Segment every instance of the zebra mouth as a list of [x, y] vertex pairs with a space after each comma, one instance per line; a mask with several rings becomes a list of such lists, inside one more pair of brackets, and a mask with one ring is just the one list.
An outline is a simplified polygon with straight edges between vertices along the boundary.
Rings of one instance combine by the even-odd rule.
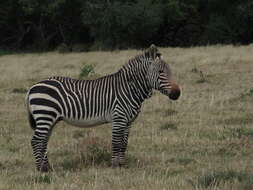
[[169, 95], [169, 98], [173, 100], [176, 100], [180, 97], [181, 91], [178, 85], [174, 84], [176, 85], [173, 85], [171, 91]]
[[176, 100], [180, 97], [181, 93], [181, 91], [178, 85], [173, 85], [171, 89], [170, 90], [160, 89], [160, 92], [165, 95], [167, 96], [172, 100]]
[[179, 97], [181, 93], [180, 90], [175, 90], [177, 91], [173, 91], [169, 94], [169, 98], [173, 100], [177, 100]]

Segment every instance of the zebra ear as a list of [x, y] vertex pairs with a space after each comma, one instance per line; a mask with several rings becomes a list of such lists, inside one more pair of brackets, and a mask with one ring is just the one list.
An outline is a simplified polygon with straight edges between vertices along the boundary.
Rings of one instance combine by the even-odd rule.
[[159, 52], [157, 52], [156, 55], [157, 58], [161, 59], [162, 58], [162, 54]]
[[156, 47], [153, 43], [145, 53], [149, 55], [148, 56], [154, 59], [159, 58], [161, 57], [161, 53], [159, 52], [157, 47]]

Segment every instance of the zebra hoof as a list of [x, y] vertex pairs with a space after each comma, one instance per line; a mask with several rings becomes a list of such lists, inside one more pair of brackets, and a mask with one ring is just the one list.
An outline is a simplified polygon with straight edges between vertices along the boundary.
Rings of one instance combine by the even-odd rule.
[[43, 164], [45, 165], [42, 165], [40, 169], [39, 170], [39, 171], [45, 173], [43, 172], [47, 173], [45, 172], [49, 172], [53, 171], [52, 167], [48, 164], [49, 165]]
[[123, 168], [127, 168], [127, 167], [126, 163], [124, 159], [120, 159], [119, 163], [119, 167]]
[[120, 167], [119, 163], [114, 163], [116, 162], [112, 163], [111, 167], [112, 165], [112, 168], [115, 168]]
[[111, 164], [112, 168], [114, 168], [120, 167], [119, 161], [116, 157], [116, 159], [112, 159], [112, 166]]
[[125, 160], [120, 160], [120, 161], [117, 159], [116, 159], [112, 161], [112, 168], [117, 168], [118, 167], [123, 168], [127, 168], [127, 163], [126, 165]]

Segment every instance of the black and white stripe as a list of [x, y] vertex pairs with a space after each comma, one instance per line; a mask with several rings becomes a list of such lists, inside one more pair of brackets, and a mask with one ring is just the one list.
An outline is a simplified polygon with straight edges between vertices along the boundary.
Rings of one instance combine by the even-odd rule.
[[132, 59], [117, 72], [94, 80], [78, 80], [65, 77], [52, 77], [36, 84], [31, 87], [26, 97], [29, 119], [31, 126], [34, 130], [34, 134], [31, 142], [36, 162], [37, 169], [41, 171], [48, 171], [50, 168], [46, 152], [48, 140], [54, 126], [58, 121], [63, 120], [70, 124], [83, 127], [87, 127], [110, 122], [112, 123], [112, 167], [124, 165], [125, 161], [125, 153], [128, 141], [129, 129], [130, 124], [137, 116], [140, 111], [142, 102], [152, 94], [152, 89], [156, 89], [169, 96], [177, 91], [177, 99], [180, 93], [179, 88], [175, 89], [175, 84], [171, 82], [171, 75], [169, 67], [161, 58], [156, 47], [152, 45], [148, 50]]

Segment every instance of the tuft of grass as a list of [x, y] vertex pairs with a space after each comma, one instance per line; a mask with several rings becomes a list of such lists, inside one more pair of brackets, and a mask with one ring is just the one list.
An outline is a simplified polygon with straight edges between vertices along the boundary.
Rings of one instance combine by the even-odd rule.
[[192, 68], [191, 71], [192, 72], [198, 75], [199, 77], [199, 79], [195, 82], [198, 83], [203, 83], [208, 82], [207, 79], [208, 78], [204, 75], [203, 71], [199, 70], [196, 66]]
[[27, 89], [23, 88], [14, 88], [12, 91], [12, 93], [16, 93], [23, 94], [27, 93]]
[[229, 125], [243, 125], [252, 124], [253, 122], [253, 115], [251, 114], [247, 114], [247, 115], [239, 117], [233, 117], [223, 120], [224, 124]]
[[193, 162], [195, 162], [195, 160], [189, 157], [183, 157], [179, 156], [179, 157], [172, 158], [167, 161], [167, 162], [174, 163], [178, 163], [178, 164], [186, 166], [187, 165]]
[[199, 71], [199, 75], [200, 79], [197, 80], [196, 83], [203, 83], [208, 82], [206, 77], [202, 71]]
[[111, 147], [109, 143], [104, 141], [97, 137], [93, 137], [83, 141], [78, 145], [82, 147], [80, 155], [82, 161], [86, 166], [97, 165], [105, 165], [109, 166], [110, 165], [111, 157]]
[[232, 150], [230, 149], [232, 148], [225, 147], [221, 147], [223, 148], [219, 148], [216, 153], [216, 155], [218, 155], [224, 157], [231, 157], [236, 155], [236, 153]]
[[213, 171], [209, 173], [204, 174], [203, 176], [199, 176], [197, 180], [197, 184], [194, 186], [198, 187], [207, 188], [215, 186], [219, 186], [222, 182], [228, 181], [232, 181], [237, 180], [241, 183], [245, 185], [253, 185], [253, 174], [248, 173], [244, 172], [240, 172], [232, 170], [228, 170], [226, 171]]
[[89, 76], [95, 74], [95, 71], [93, 66], [89, 64], [85, 64], [81, 69], [81, 71], [79, 75], [80, 80], [81, 79]]
[[196, 73], [200, 72], [199, 71], [196, 66], [192, 68], [191, 71], [191, 72]]
[[173, 130], [177, 130], [177, 124], [175, 123], [164, 123], [166, 124], [162, 124], [160, 127], [161, 130], [167, 130], [172, 129]]
[[81, 160], [77, 158], [73, 158], [67, 157], [68, 158], [64, 158], [64, 159], [60, 164], [62, 168], [66, 171], [74, 171], [72, 172], [78, 171], [82, 169], [82, 162]]
[[166, 116], [170, 116], [174, 115], [178, 113], [176, 110], [171, 109], [167, 109], [165, 112]]
[[246, 92], [245, 95], [248, 96], [253, 97], [253, 88], [252, 88]]
[[176, 176], [185, 172], [183, 169], [170, 169], [172, 170], [167, 170], [166, 174], [165, 172], [164, 174], [167, 178], [168, 177]]
[[84, 132], [76, 131], [75, 131], [72, 136], [75, 140], [76, 139], [81, 138], [85, 136], [85, 133]]
[[249, 101], [247, 102], [252, 102], [253, 94], [253, 88], [252, 88], [248, 90], [247, 91], [240, 94], [239, 96], [231, 98], [228, 100], [228, 103], [233, 104], [238, 104], [238, 102]]
[[147, 162], [149, 162], [145, 159], [140, 157], [136, 157], [135, 155], [130, 154], [126, 154], [126, 166], [123, 167], [128, 168], [142, 168], [146, 166], [147, 166]]
[[0, 163], [0, 169], [2, 170], [6, 168], [4, 164], [1, 162]]
[[105, 165], [109, 166], [110, 165], [111, 155], [110, 151], [107, 148], [100, 144], [92, 144], [94, 145], [89, 145], [87, 148], [87, 152], [85, 156], [85, 159], [86, 165]]
[[231, 135], [233, 137], [241, 138], [243, 136], [252, 136], [253, 138], [253, 129], [245, 128], [237, 128], [233, 129], [230, 129]]
[[34, 182], [37, 183], [43, 183], [50, 184], [52, 181], [52, 176], [45, 174], [37, 176], [34, 178]]
[[69, 153], [71, 153], [66, 156], [65, 154], [65, 157], [63, 161], [61, 161], [60, 166], [61, 167], [65, 170], [72, 171], [79, 171], [83, 169], [84, 168], [95, 166], [100, 166], [98, 167], [106, 166], [110, 166], [111, 162], [111, 149], [108, 143], [104, 141], [103, 141], [97, 137], [90, 137], [86, 139], [79, 142], [77, 146], [73, 149], [74, 151]]

